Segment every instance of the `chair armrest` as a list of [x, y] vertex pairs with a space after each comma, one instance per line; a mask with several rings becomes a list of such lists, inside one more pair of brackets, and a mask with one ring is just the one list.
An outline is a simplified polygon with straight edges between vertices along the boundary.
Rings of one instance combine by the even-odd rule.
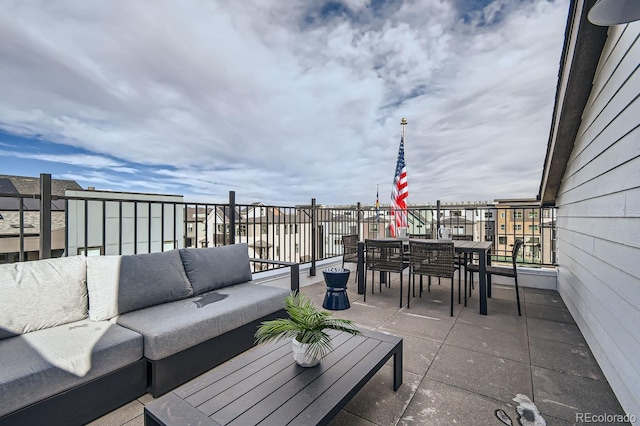
[[292, 291], [299, 291], [299, 263], [282, 261], [273, 260], [267, 259], [253, 258], [248, 259], [253, 262], [290, 267], [291, 279], [290, 287]]

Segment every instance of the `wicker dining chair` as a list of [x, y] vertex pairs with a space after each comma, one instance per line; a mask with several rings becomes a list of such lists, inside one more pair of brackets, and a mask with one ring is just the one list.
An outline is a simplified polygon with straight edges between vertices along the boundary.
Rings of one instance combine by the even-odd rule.
[[[405, 258], [402, 240], [387, 240], [365, 239], [366, 256], [365, 277], [364, 283], [365, 287], [365, 302], [366, 300], [366, 288], [367, 276], [366, 271], [372, 271], [372, 294], [374, 293], [375, 283], [375, 271], [392, 273], [390, 272], [400, 273], [400, 308], [402, 305], [403, 271], [409, 266]], [[380, 293], [382, 287], [380, 282]]]
[[344, 268], [344, 263], [355, 263], [356, 265], [355, 282], [358, 283], [358, 243], [359, 239], [358, 235], [343, 235], [342, 238], [343, 250], [342, 267]]
[[413, 278], [413, 284], [415, 288], [415, 275], [443, 278], [449, 278], [451, 281], [451, 294], [450, 313], [453, 317], [454, 291], [455, 252], [453, 242], [442, 240], [423, 241], [417, 240], [409, 240], [410, 262], [410, 274]]
[[[514, 279], [516, 292], [517, 307], [519, 316], [521, 316], [521, 310], [518, 283], [516, 262], [519, 251], [523, 244], [522, 240], [518, 239], [514, 243], [511, 256], [506, 256], [511, 263], [509, 267], [504, 266], [486, 265], [486, 271], [487, 275], [495, 275], [515, 278]], [[479, 272], [479, 265], [474, 263], [469, 263], [465, 269], [470, 273], [472, 286], [473, 284], [473, 272]], [[500, 255], [500, 260], [504, 260], [504, 256]], [[497, 257], [497, 255], [491, 255], [491, 257]]]

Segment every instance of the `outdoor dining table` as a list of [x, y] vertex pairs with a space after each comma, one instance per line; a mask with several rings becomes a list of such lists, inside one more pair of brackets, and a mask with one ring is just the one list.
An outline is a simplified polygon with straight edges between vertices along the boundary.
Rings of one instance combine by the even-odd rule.
[[[487, 298], [491, 296], [491, 277], [486, 274], [486, 268], [490, 261], [490, 253], [493, 243], [489, 241], [471, 241], [453, 240], [454, 248], [455, 252], [461, 254], [471, 254], [471, 258], [474, 254], [478, 254], [479, 266], [479, 310], [481, 315], [487, 315]], [[364, 274], [366, 273], [365, 266], [365, 246], [364, 242], [358, 242], [358, 294], [362, 294], [366, 291], [365, 286]], [[399, 238], [408, 246], [409, 238]], [[397, 240], [392, 238], [381, 238], [378, 240]], [[425, 242], [430, 240], [421, 240]], [[381, 279], [384, 274], [381, 273]]]

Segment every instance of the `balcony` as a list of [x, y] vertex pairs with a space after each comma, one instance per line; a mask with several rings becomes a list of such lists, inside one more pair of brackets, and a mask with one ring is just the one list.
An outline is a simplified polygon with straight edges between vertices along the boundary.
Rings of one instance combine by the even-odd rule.
[[[409, 210], [409, 234], [431, 238], [440, 225], [450, 227], [455, 234], [471, 235], [474, 240], [493, 241], [493, 253], [506, 254], [515, 239], [525, 240], [525, 249], [519, 258], [523, 317], [517, 317], [514, 291], [508, 282], [496, 281], [487, 316], [479, 315], [477, 290], [467, 306], [455, 305], [454, 318], [449, 317], [448, 285], [433, 285], [431, 292], [412, 300], [410, 309], [397, 307], [399, 285], [397, 276], [392, 278], [391, 287], [367, 296], [366, 304], [351, 279], [349, 291], [352, 308], [337, 315], [354, 321], [361, 327], [401, 336], [404, 340], [404, 385], [395, 393], [390, 390], [391, 366], [383, 367], [334, 420], [332, 424], [382, 424], [497, 424], [496, 411], [501, 409], [516, 422], [517, 394], [531, 398], [548, 424], [578, 423], [579, 415], [621, 415], [625, 414], [580, 331], [556, 289], [555, 209], [531, 205], [506, 206], [486, 204], [412, 206]], [[301, 290], [321, 305], [324, 288], [318, 269], [338, 264], [342, 252], [341, 235], [359, 234], [361, 239], [388, 236], [388, 210], [365, 206], [327, 207], [314, 203], [304, 206], [236, 205], [234, 192], [226, 203], [190, 203], [170, 198], [128, 197], [106, 193], [98, 194], [81, 191], [49, 197], [45, 194], [14, 195], [4, 194], [4, 198], [17, 200], [14, 211], [2, 214], [17, 224], [3, 236], [14, 251], [5, 253], [5, 261], [24, 261], [48, 256], [135, 254], [189, 247], [208, 247], [246, 241], [252, 258], [300, 263]], [[93, 424], [142, 424], [142, 407], [153, 398], [148, 394], [97, 420]], [[288, 270], [279, 270], [272, 264], [256, 260], [253, 265], [254, 276], [267, 277], [272, 285], [287, 285]]]
[[[521, 394], [533, 399], [547, 425], [581, 423], [581, 415], [625, 415], [579, 330], [557, 292], [553, 290], [521, 289], [523, 316], [518, 318], [513, 287], [494, 286], [488, 316], [479, 316], [477, 290], [466, 307], [456, 304], [453, 318], [449, 316], [448, 285], [433, 285], [430, 292], [412, 300], [410, 309], [397, 307], [399, 286], [398, 275], [392, 276], [391, 288], [383, 288], [381, 293], [368, 294], [366, 304], [357, 292], [352, 278], [349, 283], [350, 309], [336, 312], [336, 316], [353, 320], [362, 327], [403, 337], [404, 350], [404, 383], [396, 393], [392, 391], [392, 367], [390, 362], [380, 370], [332, 421], [331, 425], [352, 424], [392, 425], [397, 424], [501, 424], [494, 412], [502, 409], [517, 424], [517, 395]], [[154, 399], [149, 394], [95, 421], [91, 425], [143, 425], [143, 405]], [[301, 289], [317, 304], [321, 304], [324, 296], [324, 284], [317, 280]]]

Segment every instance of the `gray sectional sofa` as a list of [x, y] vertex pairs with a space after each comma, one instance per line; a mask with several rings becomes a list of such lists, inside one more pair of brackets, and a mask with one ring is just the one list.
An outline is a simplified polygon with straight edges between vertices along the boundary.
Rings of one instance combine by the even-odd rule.
[[[284, 301], [290, 290], [253, 283], [246, 243], [216, 248], [174, 250], [160, 253], [123, 256], [70, 257], [4, 265], [0, 265], [0, 402], [0, 425], [17, 424], [83, 424], [147, 392], [158, 396], [251, 347], [255, 330], [262, 321], [285, 316]], [[291, 291], [297, 289], [297, 272], [292, 270]]]

